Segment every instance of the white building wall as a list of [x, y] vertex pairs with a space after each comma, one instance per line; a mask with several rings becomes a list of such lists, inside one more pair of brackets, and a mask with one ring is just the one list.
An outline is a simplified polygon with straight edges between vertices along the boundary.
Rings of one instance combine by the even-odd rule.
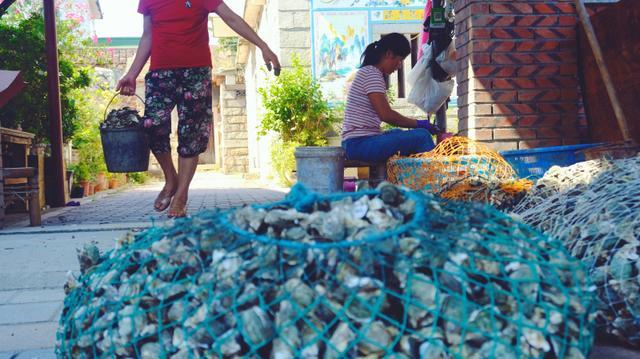
[[[308, 0], [268, 0], [264, 7], [257, 31], [260, 37], [266, 41], [271, 48], [278, 56], [283, 68], [291, 67], [292, 54], [297, 54], [303, 61], [311, 63], [310, 3]], [[264, 64], [260, 50], [252, 47], [248, 57], [245, 72], [245, 80], [247, 92], [247, 126], [249, 142], [249, 172], [264, 179], [276, 177], [271, 168], [271, 144], [274, 136], [270, 135], [258, 137], [257, 132], [264, 111], [261, 99], [256, 89], [266, 86], [268, 80], [273, 78], [273, 72], [265, 73]]]

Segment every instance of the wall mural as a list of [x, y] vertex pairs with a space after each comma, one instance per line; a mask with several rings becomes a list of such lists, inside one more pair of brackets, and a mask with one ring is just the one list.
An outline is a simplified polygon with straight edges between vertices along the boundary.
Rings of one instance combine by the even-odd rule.
[[359, 64], [361, 55], [364, 51], [369, 41], [368, 36], [368, 29], [369, 17], [367, 11], [355, 11], [351, 12], [315, 12], [314, 25], [315, 70], [316, 78], [321, 84], [324, 94], [334, 101], [344, 101], [344, 85], [348, 76], [356, 69]]
[[314, 0], [312, 1], [314, 9], [333, 8], [342, 8], [365, 7], [378, 7], [376, 8], [391, 7], [420, 6], [424, 7], [425, 3], [425, 0]]

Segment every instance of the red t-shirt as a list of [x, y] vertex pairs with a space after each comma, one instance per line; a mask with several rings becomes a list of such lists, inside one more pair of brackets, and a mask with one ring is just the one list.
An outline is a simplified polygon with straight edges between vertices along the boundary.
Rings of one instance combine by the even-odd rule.
[[140, 0], [138, 10], [141, 14], [151, 16], [152, 26], [152, 38], [150, 70], [163, 69], [212, 66], [211, 57], [209, 48], [208, 17], [209, 13], [215, 11], [223, 0]]

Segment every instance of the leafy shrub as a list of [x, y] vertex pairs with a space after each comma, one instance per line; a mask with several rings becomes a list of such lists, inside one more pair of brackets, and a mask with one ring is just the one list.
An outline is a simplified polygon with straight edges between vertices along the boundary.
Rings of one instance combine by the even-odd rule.
[[283, 70], [281, 74], [265, 87], [258, 89], [266, 112], [261, 124], [259, 134], [263, 135], [270, 131], [276, 132], [284, 142], [296, 142], [303, 146], [318, 146], [326, 144], [326, 135], [332, 128], [333, 124], [340, 120], [333, 113], [322, 93], [319, 84], [314, 80], [310, 71], [304, 66], [299, 58], [294, 56], [292, 60], [292, 68]]

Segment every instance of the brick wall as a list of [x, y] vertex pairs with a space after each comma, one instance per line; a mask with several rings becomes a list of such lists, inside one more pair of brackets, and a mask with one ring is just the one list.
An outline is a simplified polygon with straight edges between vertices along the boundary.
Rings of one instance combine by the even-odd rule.
[[585, 121], [578, 118], [579, 87], [578, 82], [576, 26], [578, 19], [571, 0], [561, 0], [553, 2], [535, 0], [525, 1], [501, 0], [456, 0], [456, 47], [460, 62], [457, 77], [458, 82], [459, 128], [462, 134], [481, 141], [492, 143], [494, 148], [501, 150], [574, 144], [579, 143], [586, 135]]

